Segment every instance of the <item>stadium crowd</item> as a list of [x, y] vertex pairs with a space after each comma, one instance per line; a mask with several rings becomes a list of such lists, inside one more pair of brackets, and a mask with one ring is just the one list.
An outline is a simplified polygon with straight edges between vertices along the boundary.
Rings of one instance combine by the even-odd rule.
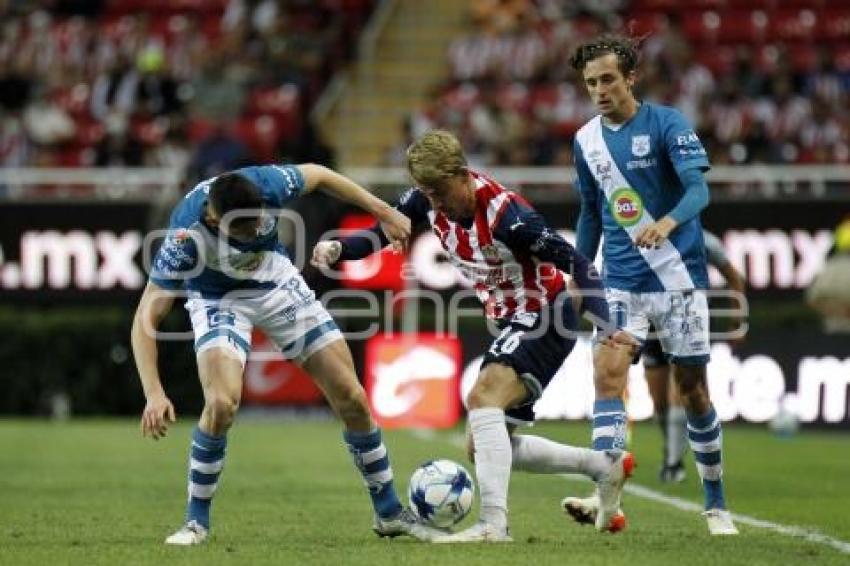
[[333, 73], [353, 55], [355, 41], [375, 2], [365, 0], [0, 0], [0, 166], [111, 166], [173, 165], [189, 168], [189, 178], [204, 178], [247, 162], [279, 159], [327, 161], [326, 150], [314, 134], [307, 112]]
[[[800, 1], [756, 0], [628, 0], [471, 0], [468, 32], [454, 41], [449, 50], [450, 80], [434, 89], [425, 104], [404, 123], [405, 138], [398, 147], [435, 125], [457, 131], [476, 162], [488, 165], [569, 165], [572, 161], [572, 138], [577, 128], [596, 113], [581, 82], [567, 62], [576, 44], [603, 31], [626, 31], [642, 40], [643, 57], [638, 97], [678, 107], [695, 125], [715, 164], [772, 163], [850, 163], [850, 118], [844, 110], [850, 105], [850, 2], [817, 0]], [[388, 154], [388, 163], [397, 164], [398, 148]]]
[[[286, 160], [330, 162], [331, 150], [322, 143], [306, 116], [330, 77], [355, 54], [355, 41], [377, 0], [0, 0], [0, 166], [171, 165], [187, 168], [189, 179], [203, 178], [250, 161]], [[398, 164], [409, 141], [431, 127], [447, 127], [459, 133], [474, 162], [486, 165], [570, 165], [573, 133], [594, 111], [579, 79], [566, 62], [575, 44], [601, 31], [626, 29], [644, 40], [640, 97], [677, 106], [695, 123], [714, 163], [850, 163], [850, 117], [841, 110], [850, 106], [850, 3], [846, 0], [693, 0], [469, 0], [469, 31], [453, 41], [446, 58], [451, 78], [433, 89], [424, 105], [405, 120], [403, 140], [387, 156], [387, 164]]]

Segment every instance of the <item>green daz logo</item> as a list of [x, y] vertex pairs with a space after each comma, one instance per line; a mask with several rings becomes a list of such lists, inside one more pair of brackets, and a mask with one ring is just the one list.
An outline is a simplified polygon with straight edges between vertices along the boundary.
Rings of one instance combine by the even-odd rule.
[[609, 201], [610, 210], [616, 221], [622, 226], [629, 227], [638, 223], [643, 215], [643, 204], [639, 194], [634, 189], [627, 187], [623, 187], [614, 191]]

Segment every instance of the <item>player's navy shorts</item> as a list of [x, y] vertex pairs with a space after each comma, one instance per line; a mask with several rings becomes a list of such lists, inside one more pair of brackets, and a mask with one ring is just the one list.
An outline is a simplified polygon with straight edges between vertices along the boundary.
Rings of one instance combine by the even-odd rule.
[[562, 300], [548, 306], [541, 313], [524, 313], [499, 321], [498, 325], [502, 332], [493, 342], [484, 357], [482, 368], [491, 363], [499, 363], [512, 367], [524, 383], [528, 391], [528, 396], [523, 404], [506, 411], [506, 421], [513, 424], [532, 424], [535, 419], [533, 404], [541, 396], [543, 391], [555, 375], [575, 345], [575, 334], [578, 324], [577, 316], [569, 300]]
[[666, 366], [668, 363], [668, 357], [664, 352], [660, 340], [656, 339], [648, 339], [644, 344], [641, 351], [644, 366], [650, 368], [655, 367]]

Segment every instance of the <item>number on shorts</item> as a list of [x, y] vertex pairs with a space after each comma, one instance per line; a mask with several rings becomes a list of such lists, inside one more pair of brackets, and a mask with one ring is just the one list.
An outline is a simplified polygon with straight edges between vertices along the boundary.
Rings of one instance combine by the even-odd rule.
[[311, 301], [311, 292], [302, 285], [302, 281], [298, 278], [292, 278], [285, 282], [282, 288], [283, 288], [290, 298], [293, 303], [305, 303]]
[[512, 332], [512, 329], [509, 327], [504, 329], [497, 339], [494, 342], [489, 351], [492, 355], [497, 356], [501, 354], [511, 354], [517, 349], [525, 332], [521, 330]]
[[221, 326], [235, 326], [235, 313], [228, 311], [222, 311], [217, 307], [207, 307], [207, 315], [209, 327], [213, 328]]

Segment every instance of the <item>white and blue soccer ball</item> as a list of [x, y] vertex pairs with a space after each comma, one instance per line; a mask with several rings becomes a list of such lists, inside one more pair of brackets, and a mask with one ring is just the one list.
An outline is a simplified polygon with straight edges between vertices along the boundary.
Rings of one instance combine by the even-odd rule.
[[463, 519], [471, 510], [474, 500], [475, 488], [471, 475], [462, 465], [450, 460], [440, 459], [425, 463], [415, 470], [411, 477], [408, 490], [410, 506], [422, 521], [436, 528], [449, 528]]
[[796, 414], [786, 409], [781, 408], [769, 423], [769, 427], [778, 437], [789, 438], [793, 436], [798, 432], [800, 425], [799, 420]]

